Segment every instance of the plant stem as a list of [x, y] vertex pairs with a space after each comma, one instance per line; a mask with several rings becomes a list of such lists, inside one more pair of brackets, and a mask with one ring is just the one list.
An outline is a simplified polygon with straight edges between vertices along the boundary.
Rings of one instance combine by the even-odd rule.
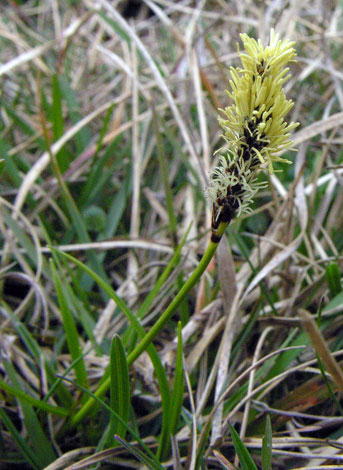
[[154, 325], [150, 329], [146, 335], [127, 358], [128, 366], [130, 366], [140, 355], [159, 333], [171, 317], [180, 304], [186, 297], [190, 291], [198, 281], [213, 257], [219, 243], [215, 243], [210, 241], [202, 258], [194, 271], [182, 287], [174, 299]]
[[[216, 242], [210, 240], [205, 252], [197, 267], [161, 316], [151, 328], [132, 352], [128, 355], [127, 360], [128, 367], [130, 367], [137, 358], [145, 351], [148, 346], [160, 332], [176, 310], [180, 304], [186, 297], [190, 291], [198, 281], [213, 257], [222, 236], [228, 224], [227, 222], [221, 222], [215, 232], [216, 238], [215, 236]], [[95, 404], [95, 400], [91, 397], [84, 405], [71, 419], [70, 423], [72, 427], [78, 425], [86, 416], [91, 410]], [[108, 377], [98, 389], [95, 393], [95, 396], [99, 398], [105, 394], [109, 388], [110, 384], [110, 378]]]

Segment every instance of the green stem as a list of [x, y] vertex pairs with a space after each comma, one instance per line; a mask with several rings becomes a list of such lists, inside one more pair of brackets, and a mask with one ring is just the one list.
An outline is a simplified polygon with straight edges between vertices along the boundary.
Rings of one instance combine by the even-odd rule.
[[[160, 332], [176, 310], [180, 304], [186, 297], [190, 291], [198, 281], [212, 259], [217, 248], [220, 240], [228, 224], [221, 222], [215, 233], [216, 242], [210, 241], [202, 258], [194, 271], [164, 312], [159, 319], [151, 328], [132, 352], [128, 355], [127, 360], [128, 367], [130, 367], [133, 363], [146, 349], [149, 345]], [[71, 419], [70, 423], [72, 427], [76, 426], [83, 420], [93, 407], [95, 403], [94, 399], [90, 398], [84, 405]], [[95, 396], [99, 398], [105, 394], [109, 388], [110, 384], [110, 377], [108, 377], [98, 389], [95, 393]]]
[[136, 347], [129, 355], [127, 359], [128, 365], [129, 367], [133, 363], [160, 332], [171, 317], [180, 304], [186, 297], [190, 291], [198, 281], [213, 257], [219, 243], [214, 243], [210, 241], [202, 258], [197, 267], [182, 287], [174, 299], [154, 325], [150, 329], [148, 332]]

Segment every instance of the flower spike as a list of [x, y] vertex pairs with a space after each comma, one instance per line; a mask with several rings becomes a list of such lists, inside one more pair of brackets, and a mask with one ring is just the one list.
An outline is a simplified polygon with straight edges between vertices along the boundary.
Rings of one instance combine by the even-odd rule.
[[289, 124], [284, 119], [294, 103], [286, 98], [283, 87], [289, 77], [287, 64], [294, 60], [296, 53], [293, 47], [294, 42], [288, 40], [280, 41], [278, 35], [271, 30], [269, 46], [263, 47], [261, 40], [256, 41], [245, 34], [240, 35], [245, 51], [239, 53], [242, 68], [230, 68], [231, 76], [230, 85], [231, 91], [226, 91], [234, 103], [221, 111], [224, 117], [219, 117], [219, 123], [224, 131], [224, 138], [228, 145], [228, 149], [220, 149], [219, 166], [213, 170], [210, 186], [206, 190], [207, 194], [213, 202], [213, 218], [212, 227], [215, 231], [221, 223], [228, 223], [242, 212], [249, 212], [249, 207], [257, 191], [266, 185], [262, 183], [258, 183], [256, 179], [257, 172], [266, 166], [270, 174], [274, 172], [273, 163], [279, 161], [286, 163], [292, 163], [278, 156], [279, 152], [293, 146], [289, 134], [299, 124], [293, 122]]

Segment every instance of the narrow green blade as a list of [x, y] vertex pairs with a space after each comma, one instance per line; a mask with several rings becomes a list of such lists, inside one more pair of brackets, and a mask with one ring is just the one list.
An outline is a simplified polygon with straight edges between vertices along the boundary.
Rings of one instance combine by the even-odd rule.
[[236, 451], [238, 455], [242, 470], [257, 470], [257, 468], [249, 452], [236, 431], [233, 426], [229, 423], [229, 427], [233, 443]]
[[[125, 352], [120, 337], [116, 334], [112, 340], [110, 356], [110, 369], [111, 373], [110, 396], [110, 404], [112, 409], [122, 418], [124, 422], [128, 423], [130, 404], [130, 385], [128, 367]], [[113, 431], [113, 435], [115, 434], [122, 438], [125, 438], [126, 432], [126, 428], [111, 414], [111, 430]]]
[[263, 438], [262, 451], [262, 470], [272, 470], [272, 432], [270, 416], [268, 414], [266, 418], [265, 434]]

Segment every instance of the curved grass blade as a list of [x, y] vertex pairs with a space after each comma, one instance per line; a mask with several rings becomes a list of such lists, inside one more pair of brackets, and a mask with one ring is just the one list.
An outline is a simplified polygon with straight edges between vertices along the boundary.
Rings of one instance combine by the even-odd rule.
[[238, 470], [237, 467], [230, 463], [219, 451], [215, 450], [213, 450], [213, 453], [218, 461], [222, 466], [225, 470]]
[[[13, 218], [12, 214], [9, 213], [5, 207], [2, 207], [1, 212], [1, 217], [5, 220], [6, 224], [10, 227], [19, 243], [24, 250], [28, 257], [32, 262], [34, 267], [37, 265], [37, 255], [36, 248], [32, 241], [19, 222]], [[43, 266], [42, 268], [44, 273], [47, 274], [46, 268], [47, 266], [43, 261]]]
[[49, 413], [64, 417], [68, 417], [69, 411], [65, 408], [60, 407], [48, 404], [44, 401], [36, 399], [27, 393], [23, 391], [18, 387], [15, 387], [7, 383], [0, 379], [0, 389], [5, 391], [9, 393], [17, 398], [26, 402], [32, 406], [36, 407], [41, 410], [45, 411]]
[[[90, 313], [91, 307], [88, 299], [77, 277], [71, 267], [63, 257], [62, 262], [61, 261], [56, 254], [56, 253], [52, 252], [53, 257], [57, 271], [63, 272], [63, 267], [70, 279], [70, 282], [64, 286], [65, 288], [65, 294], [68, 298], [69, 302], [73, 307], [73, 311], [78, 313], [78, 317], [88, 338], [94, 347], [97, 355], [101, 356], [103, 352], [101, 348], [98, 344], [94, 335], [95, 322]], [[49, 245], [52, 243], [51, 239], [43, 223], [39, 224]], [[75, 291], [71, 288], [71, 284], [74, 287]]]
[[150, 470], [163, 470], [164, 466], [163, 468], [159, 463], [159, 462], [153, 460], [147, 456], [141, 451], [131, 444], [118, 436], [115, 436], [115, 438], [121, 444], [133, 455], [142, 463], [146, 465]]
[[327, 342], [326, 341], [312, 316], [304, 309], [300, 309], [300, 313], [302, 322], [305, 330], [309, 337], [313, 347], [318, 356], [328, 371], [331, 375], [334, 382], [337, 386], [339, 390], [343, 390], [343, 373], [341, 368], [336, 359], [332, 355]]

